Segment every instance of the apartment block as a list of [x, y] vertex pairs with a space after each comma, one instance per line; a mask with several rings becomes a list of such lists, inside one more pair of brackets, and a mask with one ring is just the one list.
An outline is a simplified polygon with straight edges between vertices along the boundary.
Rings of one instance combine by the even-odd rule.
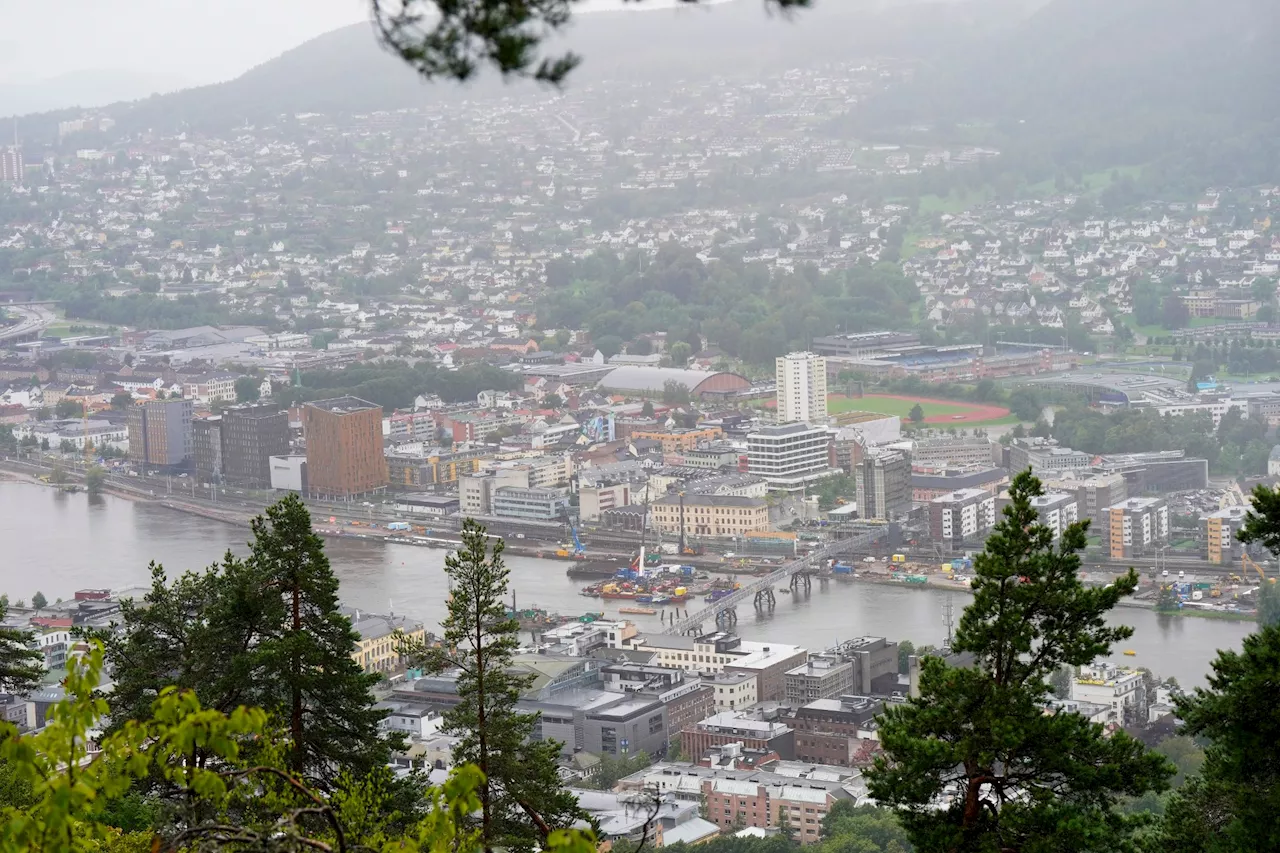
[[[1079, 519], [1078, 501], [1073, 493], [1050, 491], [1031, 499], [1032, 508], [1038, 513], [1040, 522], [1051, 529], [1055, 540], [1061, 536], [1062, 531]], [[1007, 490], [998, 497], [996, 505], [997, 518], [1002, 517], [1004, 509], [1011, 503], [1011, 498]]]
[[1169, 541], [1169, 518], [1167, 502], [1162, 498], [1131, 498], [1108, 509], [1108, 523], [1106, 527], [1107, 545], [1112, 559], [1124, 559], [1146, 555]]
[[426, 632], [422, 623], [400, 616], [369, 614], [354, 611], [348, 614], [352, 621], [352, 626], [358, 636], [355, 647], [351, 654], [353, 660], [367, 672], [392, 673], [402, 671], [405, 666], [405, 660], [400, 651], [403, 638], [412, 641], [423, 642]]
[[826, 429], [798, 423], [765, 427], [747, 436], [749, 472], [764, 479], [771, 488], [788, 491], [799, 491], [809, 484], [823, 479], [835, 473], [832, 463], [833, 434]]
[[779, 423], [810, 422], [821, 422], [826, 420], [828, 413], [826, 364], [824, 358], [809, 352], [797, 352], [776, 358], [776, 416]]
[[904, 516], [910, 512], [912, 504], [911, 461], [907, 454], [898, 450], [867, 448], [856, 463], [854, 470], [858, 509], [861, 517], [866, 519], [893, 520]]
[[995, 496], [983, 489], [963, 489], [935, 498], [929, 505], [931, 536], [935, 542], [956, 542], [985, 535], [996, 523]]
[[287, 455], [290, 450], [290, 433], [287, 413], [270, 404], [232, 406], [223, 411], [220, 431], [223, 474], [228, 484], [257, 489], [271, 488], [271, 457]]
[[630, 505], [632, 501], [632, 484], [625, 482], [603, 483], [580, 487], [578, 492], [579, 496], [579, 516], [582, 521], [598, 521], [603, 513], [609, 510]]
[[1110, 709], [1109, 716], [1110, 721], [1125, 724], [1134, 713], [1145, 713], [1145, 682], [1141, 672], [1104, 663], [1083, 668], [1071, 685], [1071, 699], [1105, 706]]
[[482, 473], [460, 477], [459, 482], [459, 490], [460, 512], [465, 517], [475, 517], [492, 515], [492, 501], [495, 479], [491, 473]]
[[0, 148], [0, 183], [6, 183], [21, 184], [23, 180], [24, 164], [23, 152], [21, 147], [15, 145]]
[[389, 481], [391, 488], [409, 490], [424, 490], [432, 487], [456, 483], [459, 478], [476, 472], [492, 457], [489, 452], [480, 450], [446, 451], [411, 445], [401, 445], [395, 452], [386, 453]]
[[557, 455], [534, 456], [517, 459], [505, 459], [500, 457], [483, 465], [482, 470], [493, 472], [498, 486], [507, 486], [521, 488], [548, 488], [567, 485], [573, 473], [572, 457], [566, 453]]
[[380, 406], [351, 396], [306, 403], [302, 409], [302, 421], [305, 434], [309, 492], [314, 495], [327, 498], [349, 499], [385, 488], [388, 484], [388, 471], [382, 444], [382, 410]]
[[775, 787], [748, 780], [722, 779], [703, 780], [703, 798], [706, 804], [707, 819], [727, 831], [736, 828], [775, 829], [785, 826], [799, 844], [805, 846], [816, 843], [821, 839], [822, 821], [835, 803], [849, 797], [843, 791], [814, 787], [796, 780], [797, 784], [785, 784]]
[[1046, 494], [1032, 498], [1030, 502], [1039, 515], [1040, 521], [1051, 529], [1055, 540], [1059, 538], [1065, 529], [1079, 520], [1079, 512], [1077, 499], [1069, 493], [1055, 492], [1047, 492]]
[[192, 443], [195, 472], [198, 479], [203, 482], [221, 482], [223, 470], [221, 428], [222, 424], [221, 416], [193, 419], [192, 428]]
[[147, 400], [132, 407], [128, 414], [129, 457], [135, 464], [172, 470], [186, 467], [193, 462], [193, 430], [192, 426], [193, 402], [186, 399]]
[[1125, 478], [1116, 472], [1108, 474], [1096, 474], [1074, 478], [1044, 479], [1043, 484], [1046, 491], [1052, 491], [1072, 493], [1076, 496], [1080, 519], [1090, 519], [1095, 530], [1105, 522], [1105, 512], [1108, 507], [1121, 503], [1129, 496]]
[[1205, 526], [1206, 556], [1209, 562], [1218, 565], [1233, 564], [1244, 547], [1236, 538], [1236, 534], [1242, 527], [1249, 511], [1248, 507], [1233, 506], [1221, 509], [1200, 519]]

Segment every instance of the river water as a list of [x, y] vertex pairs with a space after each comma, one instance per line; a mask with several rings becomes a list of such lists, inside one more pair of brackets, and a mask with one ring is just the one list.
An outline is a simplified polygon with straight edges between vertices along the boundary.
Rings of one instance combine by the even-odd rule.
[[[148, 563], [154, 559], [171, 573], [200, 568], [218, 560], [227, 551], [247, 553], [248, 530], [159, 507], [109, 496], [91, 498], [34, 485], [0, 482], [0, 590], [17, 602], [40, 590], [51, 601], [83, 588], [123, 589], [149, 583]], [[816, 651], [848, 638], [869, 635], [940, 645], [945, 636], [944, 609], [950, 596], [957, 620], [969, 597], [961, 593], [888, 586], [831, 583], [824, 591], [816, 583], [810, 596], [781, 595], [772, 614], [761, 616], [747, 608], [741, 612], [737, 631], [746, 639], [793, 643]], [[445, 614], [444, 550], [330, 539], [327, 546], [345, 604], [371, 611], [405, 613], [434, 627]], [[1135, 636], [1121, 646], [1138, 652], [1131, 657], [1114, 656], [1117, 662], [1145, 666], [1162, 676], [1175, 676], [1183, 686], [1201, 685], [1218, 648], [1237, 648], [1254, 625], [1198, 618], [1162, 616], [1145, 609], [1120, 608], [1111, 620], [1135, 627]], [[570, 614], [599, 609], [615, 617], [619, 603], [581, 597], [578, 592], [584, 582], [567, 579], [565, 563], [510, 555], [507, 560], [519, 606]], [[661, 629], [658, 617], [630, 616], [643, 628]]]

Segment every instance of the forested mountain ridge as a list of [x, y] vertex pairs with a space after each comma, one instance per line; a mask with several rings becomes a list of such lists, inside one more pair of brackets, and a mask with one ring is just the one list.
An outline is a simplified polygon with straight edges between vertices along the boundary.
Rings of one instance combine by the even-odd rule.
[[[740, 0], [704, 8], [688, 6], [639, 12], [607, 12], [579, 15], [563, 34], [546, 42], [549, 55], [571, 50], [584, 60], [567, 84], [570, 88], [608, 79], [627, 78], [671, 82], [730, 73], [777, 70], [864, 55], [932, 56], [956, 39], [1000, 29], [1021, 18], [1037, 0], [902, 0], [888, 4], [879, 0], [824, 0], [794, 15], [765, 14], [759, 0]], [[123, 129], [222, 128], [290, 112], [361, 113], [455, 102], [461, 99], [492, 96], [553, 97], [556, 90], [528, 82], [503, 83], [491, 73], [463, 86], [450, 82], [428, 84], [378, 44], [372, 26], [359, 23], [322, 35], [225, 83], [197, 87], [105, 109]], [[56, 121], [79, 112], [61, 111], [23, 118], [24, 135], [38, 138], [56, 133]]]
[[939, 139], [962, 139], [999, 148], [1005, 155], [1003, 169], [1018, 172], [1031, 184], [1065, 170], [1089, 172], [1124, 165], [1147, 165], [1144, 181], [1151, 192], [1188, 191], [1214, 184], [1249, 185], [1273, 180], [1280, 96], [1273, 84], [1280, 60], [1270, 46], [1280, 29], [1280, 7], [1264, 0], [1054, 0], [1013, 27], [976, 40], [957, 40], [952, 49], [924, 67], [911, 84], [880, 95], [853, 116], [842, 130], [865, 134], [886, 128], [928, 124]]

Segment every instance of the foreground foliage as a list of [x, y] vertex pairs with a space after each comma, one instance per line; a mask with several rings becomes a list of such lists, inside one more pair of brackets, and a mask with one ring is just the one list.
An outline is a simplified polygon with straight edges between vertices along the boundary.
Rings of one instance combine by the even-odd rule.
[[167, 581], [162, 567], [152, 565], [152, 587], [141, 602], [123, 602], [121, 631], [100, 634], [116, 682], [109, 699], [113, 732], [149, 716], [154, 697], [170, 686], [193, 691], [203, 706], [227, 715], [244, 705], [263, 708], [290, 730], [290, 768], [333, 787], [341, 772], [363, 775], [386, 765], [401, 739], [379, 730], [386, 713], [375, 709], [371, 690], [379, 676], [365, 673], [351, 657], [357, 638], [349, 620], [339, 611], [338, 586], [319, 537], [311, 530], [309, 512], [296, 496], [289, 496], [267, 509], [265, 515], [254, 520], [250, 555], [242, 560], [228, 553], [220, 564]]
[[533, 851], [544, 845], [556, 833], [586, 818], [573, 795], [563, 788], [556, 771], [561, 745], [558, 741], [534, 739], [539, 716], [518, 710], [516, 704], [533, 679], [513, 669], [513, 656], [519, 644], [518, 622], [507, 615], [508, 572], [502, 560], [503, 540], [490, 538], [483, 527], [469, 519], [463, 524], [461, 547], [444, 561], [450, 593], [442, 647], [406, 644], [404, 653], [429, 673], [456, 672], [459, 702], [444, 714], [443, 731], [459, 738], [452, 751], [454, 761], [474, 764], [486, 776], [479, 788], [480, 809], [473, 819], [485, 850]]
[[1207, 686], [1177, 699], [1178, 716], [1184, 721], [1186, 734], [1211, 739], [1201, 772], [1170, 798], [1161, 832], [1151, 849], [1182, 853], [1231, 853], [1280, 849], [1280, 714], [1276, 708], [1277, 686], [1280, 682], [1280, 626], [1271, 625], [1244, 639], [1242, 651], [1219, 651]]
[[1040, 523], [1031, 499], [1044, 493], [1040, 482], [1028, 472], [1017, 475], [1010, 490], [1012, 501], [975, 562], [974, 599], [961, 620], [952, 649], [974, 657], [974, 666], [952, 666], [938, 656], [923, 659], [919, 698], [885, 712], [879, 733], [886, 752], [869, 774], [870, 793], [881, 804], [896, 809], [913, 844], [921, 851], [1107, 851], [1124, 849], [1142, 818], [1124, 816], [1113, 808], [1118, 797], [1165, 789], [1174, 768], [1121, 730], [1107, 737], [1102, 728], [1073, 713], [1045, 714], [1051, 675], [1064, 666], [1083, 666], [1108, 653], [1112, 644], [1133, 634], [1128, 627], [1107, 627], [1104, 615], [1138, 584], [1133, 571], [1106, 589], [1084, 589], [1078, 576], [1088, 521], [1072, 524], [1055, 544], [1051, 529]]
[[[402, 831], [393, 831], [392, 805], [385, 785], [345, 777], [329, 795], [287, 767], [292, 745], [280, 738], [264, 710], [241, 707], [228, 714], [203, 707], [192, 690], [163, 689], [146, 719], [130, 721], [94, 743], [94, 734], [107, 710], [105, 701], [93, 694], [102, 674], [104, 654], [96, 642], [84, 661], [69, 668], [66, 698], [52, 709], [47, 726], [35, 734], [21, 735], [9, 724], [0, 725], [0, 768], [26, 786], [27, 796], [0, 808], [0, 853], [64, 853], [170, 851], [375, 851], [476, 853], [480, 836], [466, 824], [466, 817], [479, 806], [477, 792], [485, 779], [474, 766], [460, 765], [441, 788], [426, 789], [421, 818]], [[133, 786], [147, 777], [161, 777], [182, 794], [152, 813], [156, 824], [127, 830], [121, 827]], [[546, 849], [567, 853], [591, 853], [595, 848], [589, 835], [563, 831], [549, 836]], [[189, 760], [198, 752], [217, 760], [207, 763]]]

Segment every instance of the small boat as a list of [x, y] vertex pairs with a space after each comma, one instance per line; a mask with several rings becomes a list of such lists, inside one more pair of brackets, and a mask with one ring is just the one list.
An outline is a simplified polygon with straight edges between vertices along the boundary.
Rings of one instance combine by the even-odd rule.
[[1127, 656], [1136, 656], [1136, 651], [1131, 649], [1127, 650], [1123, 650], [1123, 654]]
[[618, 609], [620, 614], [633, 615], [655, 615], [658, 611], [652, 608], [640, 607], [622, 607]]

